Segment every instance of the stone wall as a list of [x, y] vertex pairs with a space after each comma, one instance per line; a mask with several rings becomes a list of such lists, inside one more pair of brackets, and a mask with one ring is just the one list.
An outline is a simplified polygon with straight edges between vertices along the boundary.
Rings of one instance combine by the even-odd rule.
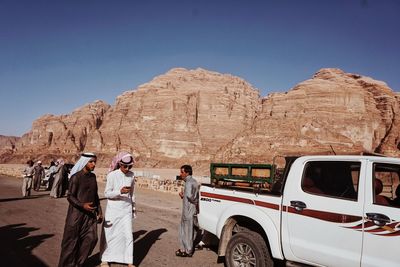
[[[145, 169], [135, 169], [134, 171], [136, 175], [136, 186], [140, 188], [150, 189], [156, 191], [177, 194], [183, 189], [183, 181], [177, 180], [173, 178], [172, 173], [178, 173], [174, 170], [158, 169], [151, 170]], [[21, 164], [0, 164], [0, 175], [3, 175], [15, 177], [22, 177], [22, 173], [24, 169], [25, 165]], [[98, 182], [105, 183], [106, 179], [107, 172], [107, 168], [96, 168], [95, 172], [97, 177]], [[208, 177], [193, 177], [200, 183], [208, 183], [209, 179]]]
[[0, 164], [0, 175], [5, 175], [15, 177], [20, 177], [22, 178], [24, 167], [26, 165], [20, 164]]

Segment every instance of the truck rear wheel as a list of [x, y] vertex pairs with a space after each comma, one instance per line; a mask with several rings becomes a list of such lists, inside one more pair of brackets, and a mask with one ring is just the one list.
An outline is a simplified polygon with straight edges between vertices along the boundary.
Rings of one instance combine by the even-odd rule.
[[245, 232], [240, 232], [232, 236], [232, 237], [228, 243], [226, 251], [225, 260], [227, 267], [271, 267], [274, 265], [266, 244], [263, 238], [258, 233], [251, 231], [243, 231]]

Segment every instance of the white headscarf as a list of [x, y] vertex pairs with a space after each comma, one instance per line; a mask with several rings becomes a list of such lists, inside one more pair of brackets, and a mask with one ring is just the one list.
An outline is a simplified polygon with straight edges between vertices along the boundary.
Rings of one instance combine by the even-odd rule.
[[75, 164], [71, 170], [69, 175], [68, 177], [70, 178], [76, 173], [80, 171], [85, 167], [88, 162], [94, 158], [96, 158], [96, 155], [92, 153], [83, 153], [80, 158]]

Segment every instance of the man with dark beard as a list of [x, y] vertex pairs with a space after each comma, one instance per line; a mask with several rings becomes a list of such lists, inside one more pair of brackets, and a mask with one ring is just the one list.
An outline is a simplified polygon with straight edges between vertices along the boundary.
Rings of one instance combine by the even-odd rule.
[[96, 174], [92, 173], [96, 164], [96, 155], [89, 153], [84, 153], [72, 169], [70, 175], [69, 188], [67, 197], [69, 204], [61, 247], [61, 253], [59, 263], [59, 267], [74, 266], [78, 267], [83, 265], [92, 252], [97, 242], [97, 223], [102, 222], [102, 213], [97, 190]]
[[189, 165], [182, 165], [180, 172], [180, 177], [185, 183], [183, 192], [178, 193], [183, 203], [181, 221], [179, 229], [179, 236], [180, 248], [175, 252], [176, 256], [183, 257], [192, 257], [193, 251], [194, 241], [196, 236], [195, 225], [195, 217], [197, 213], [197, 208], [199, 196], [198, 193], [198, 184], [196, 180], [192, 177], [192, 167]]

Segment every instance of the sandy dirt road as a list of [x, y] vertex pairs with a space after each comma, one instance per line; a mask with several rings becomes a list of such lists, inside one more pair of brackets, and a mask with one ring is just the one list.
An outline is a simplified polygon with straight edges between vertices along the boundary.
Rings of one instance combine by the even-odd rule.
[[[0, 266], [17, 266], [21, 267], [30, 266], [40, 267], [45, 266], [57, 266], [60, 250], [60, 246], [68, 203], [66, 198], [50, 199], [48, 191], [32, 192], [32, 196], [28, 198], [21, 198], [21, 192], [22, 178], [5, 177], [0, 175]], [[177, 235], [181, 209], [181, 201], [178, 196], [167, 193], [162, 193], [144, 189], [136, 189], [138, 217], [134, 220], [133, 231], [135, 243], [134, 262], [137, 266], [172, 266], [176, 267], [183, 266], [220, 266], [224, 265], [213, 250], [206, 250], [196, 251], [192, 258], [180, 258], [175, 256], [174, 252], [178, 246]], [[100, 265], [99, 256], [99, 246], [98, 244], [88, 262], [87, 266], [96, 266]], [[103, 198], [104, 183], [99, 183], [99, 197]], [[106, 200], [101, 200], [102, 207], [105, 208]]]

